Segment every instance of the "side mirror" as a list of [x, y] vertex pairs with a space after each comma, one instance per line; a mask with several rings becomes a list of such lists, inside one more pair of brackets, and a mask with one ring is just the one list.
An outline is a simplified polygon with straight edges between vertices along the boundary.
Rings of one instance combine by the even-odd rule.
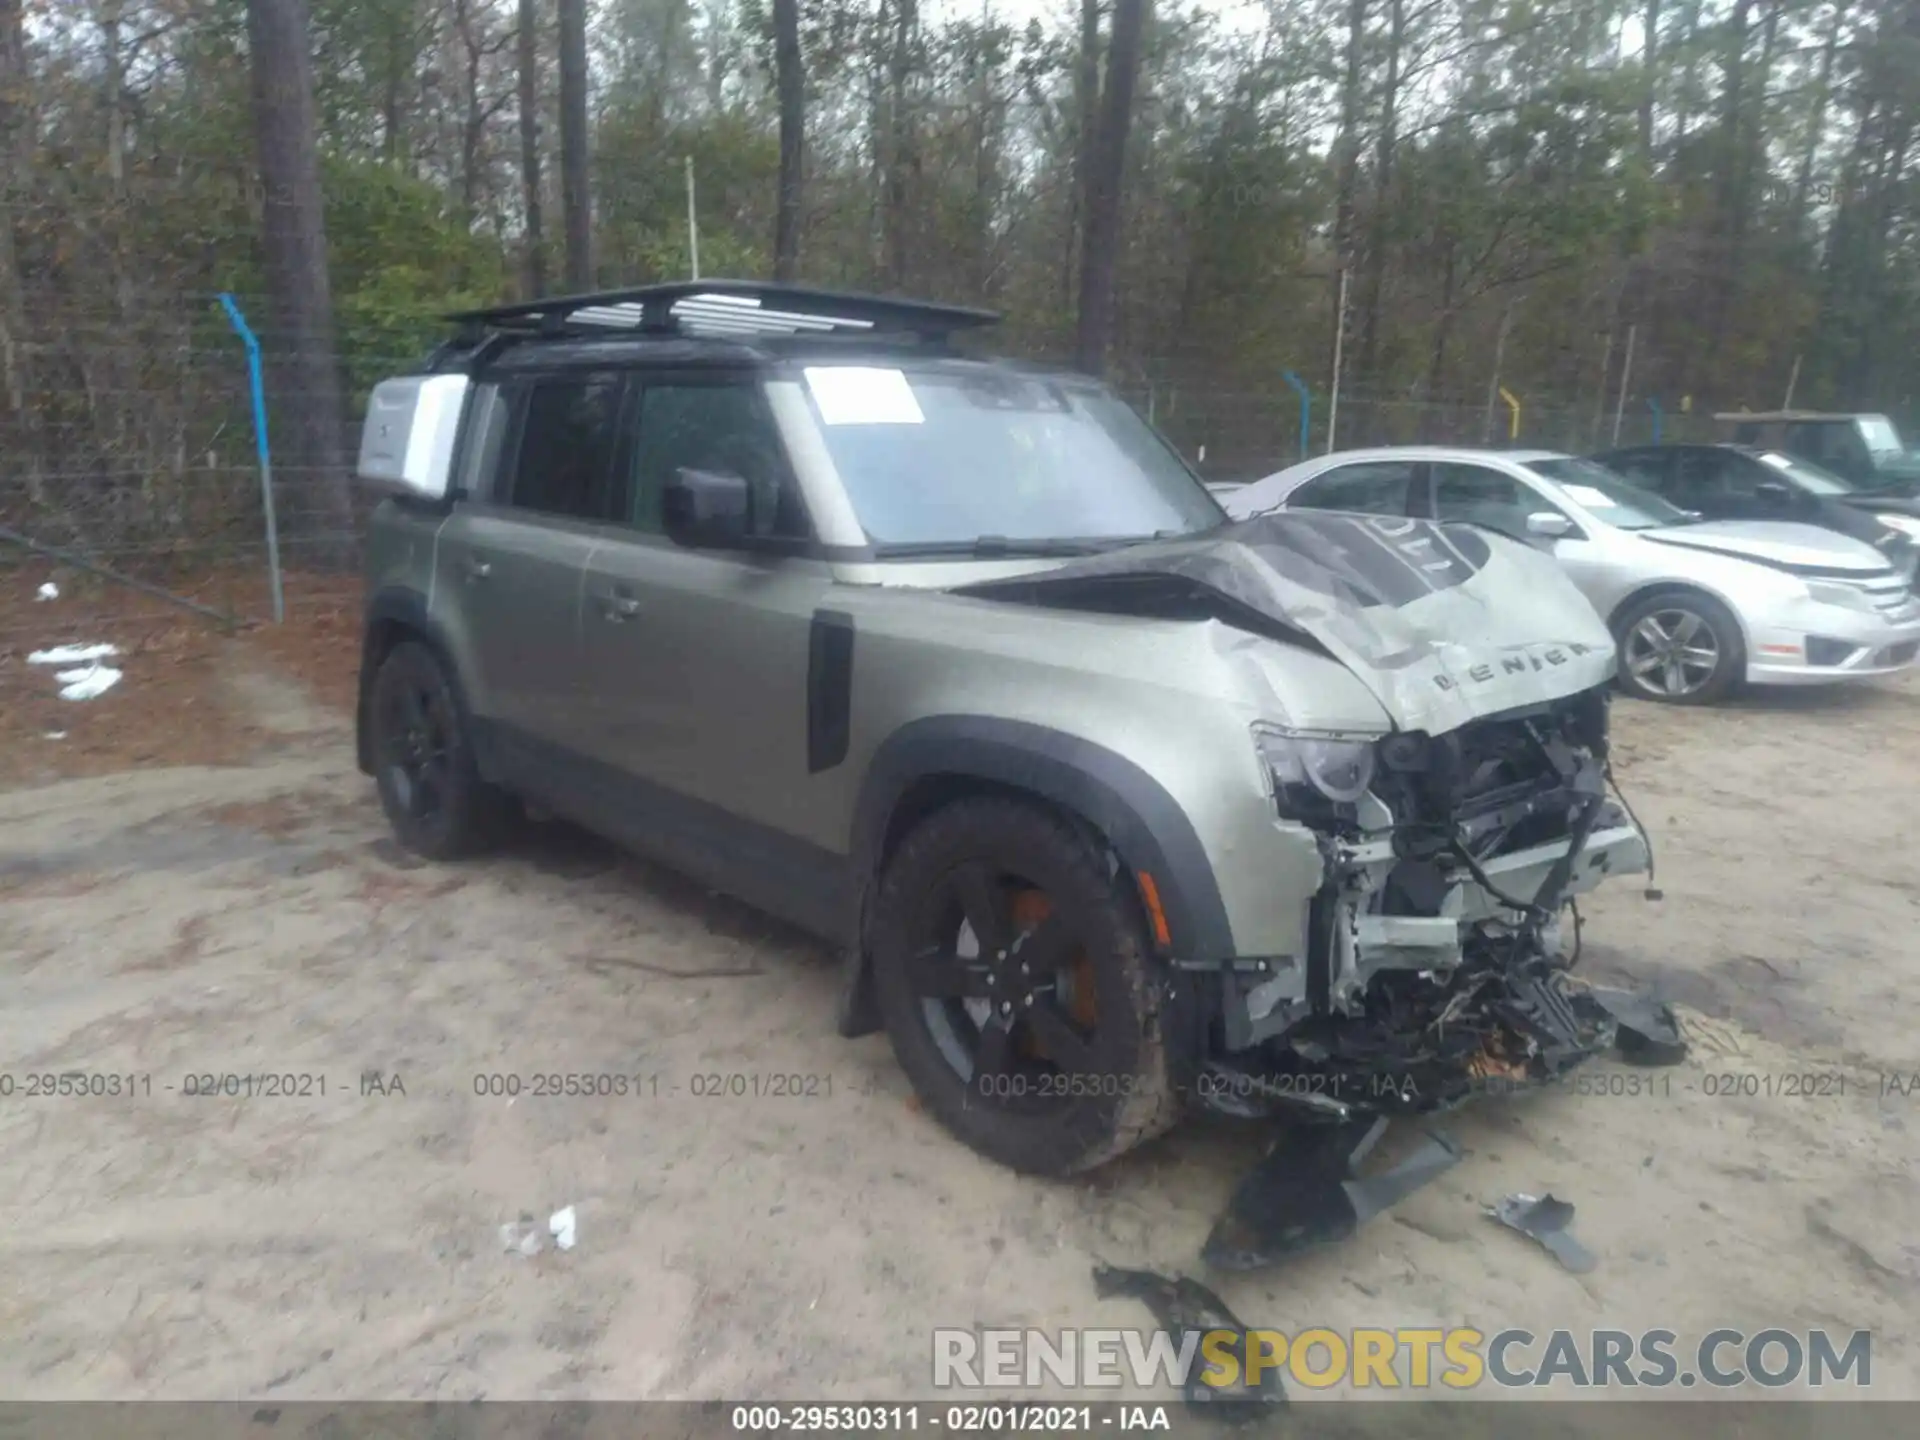
[[665, 532], [676, 543], [688, 547], [727, 548], [740, 546], [750, 535], [751, 496], [748, 482], [736, 473], [680, 468], [666, 487], [662, 498], [662, 513]]
[[1565, 537], [1573, 531], [1573, 522], [1566, 516], [1556, 512], [1535, 512], [1528, 515], [1526, 521], [1527, 532], [1532, 535], [1552, 539]]

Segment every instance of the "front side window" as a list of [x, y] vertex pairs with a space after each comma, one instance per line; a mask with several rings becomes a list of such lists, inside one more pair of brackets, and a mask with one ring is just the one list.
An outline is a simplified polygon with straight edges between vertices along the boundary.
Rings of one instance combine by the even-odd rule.
[[512, 507], [545, 514], [592, 520], [621, 519], [622, 502], [614, 464], [622, 382], [617, 372], [596, 372], [536, 379], [528, 383], [513, 471], [496, 490]]
[[1337, 467], [1304, 483], [1289, 499], [1289, 506], [1391, 516], [1405, 516], [1408, 512], [1408, 496], [1414, 480], [1415, 466], [1410, 462], [1368, 462]]
[[1566, 497], [1608, 525], [1627, 530], [1640, 530], [1687, 523], [1695, 516], [1646, 489], [1633, 485], [1610, 469], [1584, 459], [1565, 457], [1527, 461], [1528, 468], [1558, 485]]
[[1473, 464], [1439, 463], [1433, 466], [1434, 515], [1440, 521], [1477, 525], [1515, 538], [1530, 539], [1526, 518], [1534, 513], [1559, 511], [1527, 485], [1506, 474]]
[[1101, 386], [1067, 377], [1031, 376], [964, 363], [912, 367], [815, 366], [802, 373], [821, 435], [861, 525], [875, 544], [936, 548], [993, 542], [1085, 542], [1091, 547], [1213, 528], [1225, 520], [1217, 503], [1179, 458], [1129, 407]]
[[632, 505], [627, 521], [638, 529], [657, 534], [663, 529], [662, 500], [666, 487], [682, 468], [737, 475], [747, 481], [750, 498], [749, 522], [752, 535], [805, 540], [811, 529], [773, 420], [755, 384], [743, 379], [713, 383], [644, 383], [640, 398], [633, 464]]

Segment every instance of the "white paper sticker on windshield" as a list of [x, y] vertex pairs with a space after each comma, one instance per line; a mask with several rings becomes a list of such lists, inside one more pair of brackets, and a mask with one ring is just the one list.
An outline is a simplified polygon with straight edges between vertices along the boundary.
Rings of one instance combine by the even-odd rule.
[[1590, 486], [1578, 484], [1566, 484], [1562, 487], [1568, 497], [1580, 504], [1592, 508], [1605, 509], [1614, 507], [1614, 502], [1603, 492]]
[[898, 369], [852, 366], [810, 367], [803, 371], [824, 423], [830, 426], [870, 424], [924, 424], [923, 414], [904, 373]]
[[1791, 470], [1793, 463], [1790, 458], [1771, 452], [1764, 452], [1758, 457], [1762, 462], [1782, 471], [1787, 471]]

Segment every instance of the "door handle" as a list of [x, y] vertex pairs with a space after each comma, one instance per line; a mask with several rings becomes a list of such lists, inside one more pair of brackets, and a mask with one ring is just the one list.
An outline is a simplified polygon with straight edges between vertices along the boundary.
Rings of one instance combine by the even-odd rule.
[[489, 562], [476, 557], [469, 557], [465, 562], [464, 569], [465, 577], [470, 583], [485, 580], [491, 575], [491, 566]]

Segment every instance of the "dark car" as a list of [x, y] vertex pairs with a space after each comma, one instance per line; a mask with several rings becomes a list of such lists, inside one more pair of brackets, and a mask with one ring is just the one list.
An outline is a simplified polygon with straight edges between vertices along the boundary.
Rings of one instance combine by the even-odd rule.
[[1806, 460], [1845, 479], [1863, 491], [1914, 497], [1920, 490], [1920, 455], [1908, 448], [1894, 423], [1884, 414], [1787, 411], [1764, 413], [1741, 411], [1715, 415], [1721, 439]]
[[1711, 519], [1790, 520], [1811, 523], [1869, 542], [1884, 553], [1893, 568], [1912, 582], [1920, 555], [1920, 499], [1865, 490], [1821, 466], [1777, 450], [1734, 444], [1674, 444], [1616, 449], [1596, 455], [1593, 459], [1676, 505]]

